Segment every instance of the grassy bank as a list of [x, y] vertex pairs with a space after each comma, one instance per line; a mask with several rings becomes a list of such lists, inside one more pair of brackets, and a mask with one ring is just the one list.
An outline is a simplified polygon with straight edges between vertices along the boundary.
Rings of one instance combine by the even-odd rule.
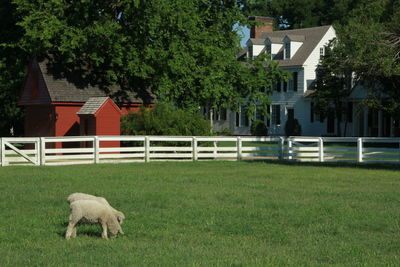
[[[272, 163], [224, 162], [161, 162], [109, 165], [90, 165], [55, 167], [0, 167], [0, 266], [33, 265], [58, 265], [63, 266], [90, 265], [266, 265], [324, 265], [333, 264], [353, 266], [358, 265], [396, 265], [400, 260], [400, 170], [373, 168], [276, 164]], [[101, 230], [97, 225], [79, 226], [77, 238], [69, 241], [64, 240], [69, 210], [66, 200], [67, 195], [73, 192], [83, 192], [104, 196], [116, 208], [124, 212], [127, 218], [122, 227], [126, 235], [107, 241], [100, 239]]]

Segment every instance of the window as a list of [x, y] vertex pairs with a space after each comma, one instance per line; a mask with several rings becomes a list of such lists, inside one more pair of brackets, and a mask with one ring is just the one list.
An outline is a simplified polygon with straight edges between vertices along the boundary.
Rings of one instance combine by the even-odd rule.
[[271, 54], [271, 44], [266, 44], [266, 50], [265, 50], [267, 54]]
[[226, 108], [220, 108], [219, 113], [219, 120], [226, 120], [227, 118], [227, 112]]
[[324, 47], [321, 47], [320, 50], [320, 56], [324, 56], [325, 55], [325, 51]]
[[281, 81], [278, 79], [276, 82], [276, 91], [280, 92], [281, 90]]
[[298, 90], [298, 72], [293, 72], [293, 91], [297, 92]]
[[271, 120], [272, 125], [280, 125], [280, 105], [272, 105], [272, 122]]
[[240, 110], [237, 114], [236, 112], [236, 126], [238, 127], [242, 127], [249, 126], [249, 120], [247, 116], [246, 111], [244, 106], [242, 106], [241, 105]]
[[285, 81], [283, 83], [283, 91], [286, 92], [287, 92], [288, 83]]
[[248, 48], [248, 57], [251, 59], [253, 59], [253, 48], [254, 47], [250, 46]]
[[257, 120], [264, 121], [265, 119], [265, 118], [261, 109], [262, 109], [262, 107], [258, 107], [256, 110], [256, 112], [255, 119]]
[[285, 52], [285, 59], [290, 59], [290, 53], [291, 55], [290, 46], [290, 42], [286, 42], [285, 45], [285, 50], [284, 48]]
[[267, 107], [267, 115], [268, 113], [267, 122], [267, 127], [270, 127], [271, 119], [271, 115], [270, 117], [271, 111], [271, 107], [269, 104]]

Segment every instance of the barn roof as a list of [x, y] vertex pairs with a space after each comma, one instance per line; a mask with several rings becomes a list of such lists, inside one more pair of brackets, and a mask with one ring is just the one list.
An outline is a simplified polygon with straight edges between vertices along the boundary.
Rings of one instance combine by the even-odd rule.
[[81, 108], [77, 113], [79, 115], [94, 115], [106, 101], [107, 101], [108, 97], [91, 97]]
[[[118, 86], [113, 86], [102, 88], [93, 84], [82, 71], [67, 72], [63, 66], [52, 63], [50, 63], [48, 59], [39, 61], [35, 57], [31, 63], [37, 66], [41, 75], [40, 80], [44, 81], [45, 86], [50, 102], [86, 102], [92, 97], [111, 97], [116, 103], [143, 104], [155, 103], [155, 96], [148, 90], [140, 90], [140, 92], [136, 92], [133, 90], [123, 90]], [[21, 104], [30, 103], [29, 99], [23, 99], [27, 97], [23, 97], [20, 101]]]

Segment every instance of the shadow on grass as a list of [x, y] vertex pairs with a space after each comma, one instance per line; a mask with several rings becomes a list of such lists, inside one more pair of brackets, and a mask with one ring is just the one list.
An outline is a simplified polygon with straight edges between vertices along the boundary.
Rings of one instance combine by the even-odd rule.
[[[88, 226], [88, 224], [82, 223], [78, 223], [76, 227], [77, 227], [77, 236], [81, 235], [81, 236], [85, 235], [91, 237], [101, 237], [102, 232], [101, 227], [99, 229], [95, 229], [93, 226], [97, 224], [89, 224], [92, 226]], [[66, 230], [68, 226], [69, 223], [67, 222], [63, 222], [59, 224], [65, 229], [62, 231], [58, 231], [57, 234], [61, 237], [65, 238]], [[84, 229], [87, 228], [90, 227], [94, 229]]]
[[338, 167], [343, 168], [341, 167], [354, 168], [364, 169], [387, 170], [399, 170], [400, 172], [400, 164], [394, 164], [386, 163], [388, 164], [364, 163], [341, 162], [301, 162], [297, 161], [271, 160], [253, 161], [249, 160], [249, 161], [244, 160], [244, 161], [249, 163], [262, 162], [275, 164], [289, 166], [300, 166], [323, 167]]

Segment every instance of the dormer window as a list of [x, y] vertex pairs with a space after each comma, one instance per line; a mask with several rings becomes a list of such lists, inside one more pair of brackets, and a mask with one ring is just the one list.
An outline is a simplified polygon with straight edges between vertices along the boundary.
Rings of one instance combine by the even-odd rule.
[[272, 55], [271, 54], [271, 44], [269, 43], [267, 44], [266, 45], [266, 51], [265, 49], [266, 54]]
[[290, 49], [290, 42], [285, 42], [284, 51], [284, 59], [290, 59], [291, 52]]
[[248, 57], [249, 59], [253, 59], [253, 47], [252, 46], [248, 46]]

